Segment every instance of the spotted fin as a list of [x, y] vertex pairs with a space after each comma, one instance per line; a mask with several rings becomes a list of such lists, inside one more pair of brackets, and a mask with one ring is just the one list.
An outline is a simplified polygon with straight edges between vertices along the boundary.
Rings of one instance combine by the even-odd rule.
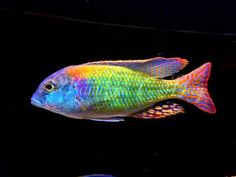
[[107, 119], [109, 118], [105, 119], [106, 118], [102, 119], [98, 119], [94, 118], [96, 119], [89, 119], [89, 120], [103, 122], [120, 122], [125, 120], [122, 118], [111, 118]]
[[180, 113], [184, 113], [184, 108], [178, 104], [174, 103], [165, 103], [167, 104], [159, 105], [154, 106], [156, 107], [150, 108], [148, 109], [134, 114], [130, 115], [131, 117], [147, 119], [151, 119], [166, 118], [164, 117], [175, 115]]
[[86, 63], [86, 65], [108, 65], [121, 66], [129, 68], [135, 70], [137, 70], [158, 78], [162, 78], [173, 75], [174, 74], [178, 72], [185, 67], [188, 63], [189, 62], [185, 59], [177, 58], [171, 58], [158, 57], [154, 58], [141, 60], [127, 60], [107, 61], [101, 61]]

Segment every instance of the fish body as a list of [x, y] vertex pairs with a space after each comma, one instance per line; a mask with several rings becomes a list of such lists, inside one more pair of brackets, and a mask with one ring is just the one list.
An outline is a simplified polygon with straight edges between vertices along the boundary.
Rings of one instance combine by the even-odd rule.
[[66, 67], [50, 76], [43, 81], [31, 99], [33, 104], [35, 105], [72, 118], [100, 120], [110, 121], [115, 120], [114, 117], [160, 118], [184, 112], [183, 108], [177, 104], [167, 103], [164, 105], [157, 105], [160, 101], [172, 99], [182, 99], [195, 105], [206, 112], [215, 113], [215, 107], [209, 96], [207, 89], [207, 83], [209, 76], [211, 67], [211, 63], [206, 63], [191, 73], [174, 80], [168, 80], [163, 78], [172, 75], [182, 69], [187, 65], [188, 61], [184, 59], [176, 58], [154, 58], [145, 60], [131, 60], [107, 61], [93, 62], [80, 65]]
[[[82, 99], [80, 101], [84, 103], [86, 115], [89, 110], [91, 117], [118, 116], [125, 116], [130, 114], [141, 110], [151, 105], [160, 100], [172, 98], [177, 94], [178, 86], [175, 82], [167, 80], [158, 80], [153, 76], [149, 76], [148, 74], [137, 71], [131, 70], [131, 69], [119, 66], [88, 65], [81, 65], [83, 66], [78, 66], [67, 68], [67, 72], [69, 76], [73, 78], [77, 78], [75, 82], [78, 90], [77, 95]], [[157, 93], [157, 89], [159, 90]]]

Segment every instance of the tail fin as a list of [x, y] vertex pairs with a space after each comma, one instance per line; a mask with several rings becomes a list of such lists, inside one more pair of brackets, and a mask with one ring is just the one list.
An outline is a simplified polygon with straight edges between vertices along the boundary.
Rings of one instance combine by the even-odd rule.
[[216, 109], [212, 100], [209, 95], [207, 87], [209, 76], [210, 76], [211, 64], [210, 62], [204, 64], [195, 70], [190, 73], [179, 78], [177, 80], [183, 87], [180, 91], [178, 97], [188, 102], [193, 104], [202, 110], [209, 113], [215, 113]]

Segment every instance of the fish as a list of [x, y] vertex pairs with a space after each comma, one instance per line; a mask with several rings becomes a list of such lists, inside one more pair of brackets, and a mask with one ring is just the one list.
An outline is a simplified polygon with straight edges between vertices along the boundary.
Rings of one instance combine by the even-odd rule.
[[[183, 59], [178, 57], [171, 58], [159, 57], [136, 60], [113, 60], [91, 62], [78, 65], [73, 65], [63, 68], [49, 76], [41, 82], [36, 91], [31, 98], [31, 102], [33, 105], [71, 118], [110, 122], [117, 122], [124, 121], [124, 118], [159, 119], [164, 118], [185, 112], [185, 109], [177, 101], [182, 100], [194, 105], [203, 111], [212, 114], [216, 113], [216, 109], [208, 91], [208, 82], [210, 75], [212, 63], [208, 62], [202, 65], [198, 68], [187, 74], [173, 79], [168, 79], [169, 76], [172, 76], [184, 68], [189, 63], [187, 59]], [[175, 100], [175, 102], [170, 102], [170, 100]]]
[[80, 177], [116, 177], [111, 175], [105, 174], [89, 174], [91, 175], [77, 176]]

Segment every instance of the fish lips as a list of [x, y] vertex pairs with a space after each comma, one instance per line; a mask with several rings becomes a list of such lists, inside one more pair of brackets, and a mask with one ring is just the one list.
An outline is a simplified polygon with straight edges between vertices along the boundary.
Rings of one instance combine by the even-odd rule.
[[41, 107], [43, 107], [42, 100], [41, 100], [39, 95], [36, 93], [32, 95], [34, 96], [31, 97], [31, 104], [37, 107], [43, 108]]
[[36, 99], [33, 97], [31, 99], [31, 104], [38, 107], [42, 107], [42, 106], [41, 102]]

